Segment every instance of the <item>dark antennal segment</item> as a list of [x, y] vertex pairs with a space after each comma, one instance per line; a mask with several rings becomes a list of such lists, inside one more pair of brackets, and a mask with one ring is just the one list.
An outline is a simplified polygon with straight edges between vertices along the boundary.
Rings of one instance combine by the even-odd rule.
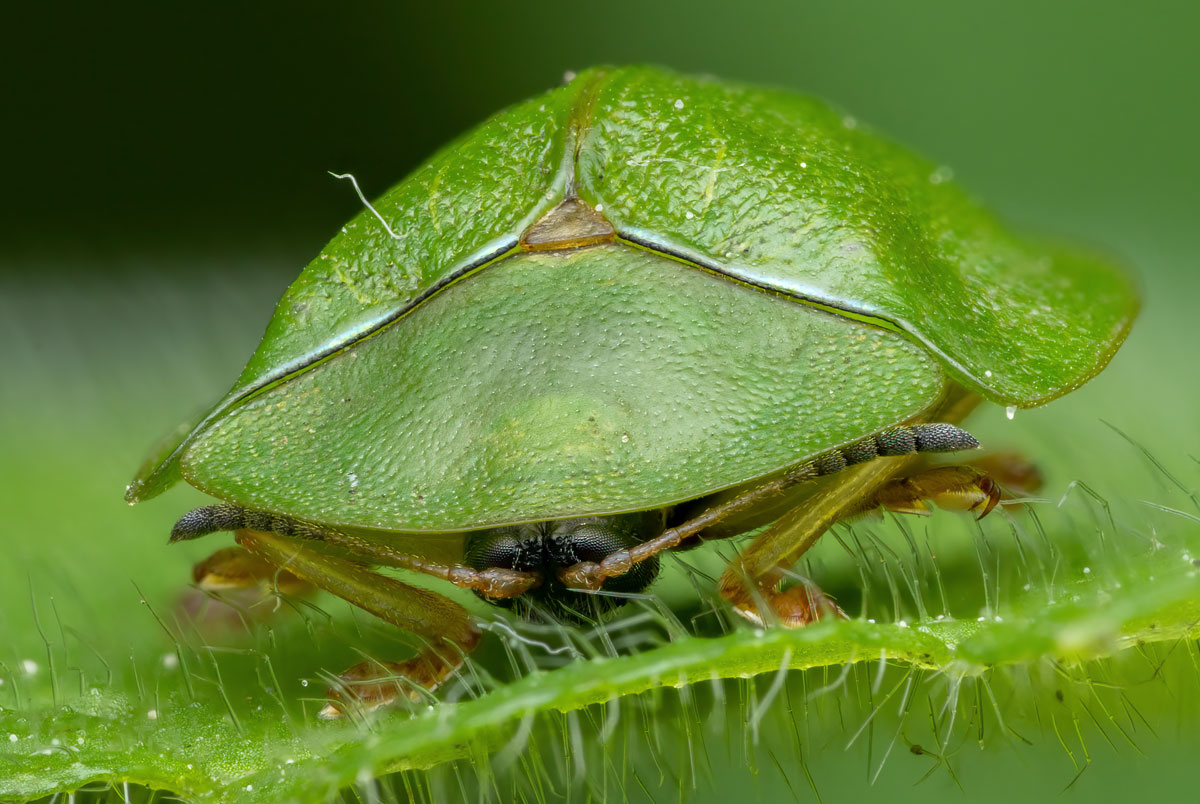
[[971, 434], [960, 428], [947, 423], [930, 423], [893, 427], [823, 454], [812, 461], [801, 465], [800, 470], [808, 469], [813, 472], [813, 476], [823, 476], [839, 472], [849, 466], [864, 463], [880, 457], [895, 457], [925, 452], [950, 452], [969, 449], [978, 449], [981, 445]]
[[326, 531], [297, 519], [249, 509], [234, 504], [222, 503], [197, 508], [182, 516], [173, 527], [169, 541], [173, 543], [202, 537], [216, 532], [242, 530], [252, 530], [270, 532], [285, 536], [319, 540]]

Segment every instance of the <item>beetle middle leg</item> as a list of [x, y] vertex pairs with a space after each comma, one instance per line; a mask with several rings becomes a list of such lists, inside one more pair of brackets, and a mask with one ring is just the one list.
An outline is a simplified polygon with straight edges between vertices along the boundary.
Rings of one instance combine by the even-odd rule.
[[315, 549], [309, 542], [345, 551], [356, 559], [426, 573], [493, 598], [516, 597], [542, 581], [539, 574], [497, 568], [481, 571], [459, 564], [446, 564], [405, 552], [360, 535], [227, 503], [199, 507], [182, 517], [172, 530], [171, 541], [190, 540], [218, 531], [233, 530], [239, 547], [224, 549], [197, 567], [197, 579], [222, 588], [278, 579], [323, 589], [427, 641], [427, 647], [415, 657], [403, 662], [362, 662], [339, 675], [343, 688], [329, 691], [333, 702], [322, 711], [322, 717], [338, 717], [342, 712], [338, 699], [351, 697], [358, 705], [373, 709], [405, 696], [415, 700], [424, 689], [435, 689], [456, 671], [481, 637], [464, 608], [441, 595], [409, 585], [372, 571], [367, 565]]
[[792, 488], [836, 473], [833, 481], [778, 518], [750, 544], [720, 578], [720, 593], [743, 616], [756, 623], [775, 622], [796, 627], [828, 615], [845, 616], [817, 589], [804, 585], [780, 591], [786, 572], [834, 523], [886, 504], [911, 506], [919, 498], [961, 505], [986, 513], [998, 501], [999, 489], [980, 471], [958, 467], [938, 468], [912, 477], [912, 471], [927, 453], [979, 448], [978, 441], [951, 423], [961, 420], [978, 402], [977, 396], [955, 393], [929, 414], [934, 421], [895, 427], [808, 460], [769, 481], [715, 505], [640, 545], [611, 554], [599, 562], [584, 562], [560, 571], [560, 578], [568, 587], [591, 589], [665, 549], [685, 549], [699, 537], [724, 538], [745, 531], [721, 526], [776, 504]]
[[[783, 514], [753, 540], [726, 569], [719, 582], [719, 592], [741, 616], [758, 623], [772, 621], [788, 627], [800, 627], [827, 613], [841, 613], [834, 605], [823, 605], [824, 595], [806, 585], [780, 591], [788, 569], [834, 524], [882, 506], [912, 512], [926, 500], [986, 515], [1000, 498], [1000, 487], [983, 471], [967, 466], [923, 468], [924, 456], [912, 454], [866, 462], [850, 467], [790, 511]], [[975, 395], [963, 394], [948, 398], [931, 414], [940, 420], [959, 421], [978, 403]]]
[[[847, 502], [852, 505], [872, 496], [894, 475], [898, 464], [887, 462], [888, 457], [904, 462], [921, 453], [954, 451], [978, 448], [979, 444], [970, 434], [951, 424], [943, 422], [923, 422], [910, 425], [896, 426], [822, 454], [793, 467], [772, 479], [707, 509], [683, 523], [668, 529], [658, 536], [625, 550], [614, 552], [598, 562], [582, 562], [562, 570], [558, 576], [568, 587], [595, 591], [607, 579], [627, 572], [637, 563], [648, 559], [664, 550], [682, 548], [713, 527], [769, 504], [793, 488], [832, 474], [839, 474], [839, 478], [854, 477], [865, 467], [893, 466]], [[838, 518], [846, 515], [846, 510], [838, 511]]]
[[330, 691], [331, 702], [320, 713], [322, 717], [333, 718], [343, 714], [342, 694], [369, 710], [405, 696], [418, 701], [422, 689], [432, 690], [452, 676], [479, 641], [481, 632], [471, 623], [467, 610], [450, 599], [431, 591], [414, 587], [373, 571], [359, 563], [321, 553], [271, 532], [239, 529], [234, 535], [238, 543], [255, 556], [343, 599], [406, 631], [424, 639], [427, 645], [416, 657], [402, 662], [364, 662], [350, 668], [339, 676], [344, 689]]

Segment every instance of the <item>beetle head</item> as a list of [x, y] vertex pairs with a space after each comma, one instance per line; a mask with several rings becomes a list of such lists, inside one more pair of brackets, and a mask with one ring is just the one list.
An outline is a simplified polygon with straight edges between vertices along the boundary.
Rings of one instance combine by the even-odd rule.
[[[531, 619], [549, 618], [567, 622], [586, 622], [626, 603], [625, 595], [638, 593], [647, 588], [657, 576], [659, 565], [657, 556], [635, 564], [628, 573], [606, 580], [598, 594], [571, 590], [558, 579], [558, 571], [582, 562], [599, 562], [608, 555], [652, 538], [662, 532], [665, 522], [661, 511], [549, 521], [496, 528], [469, 534], [463, 563], [477, 570], [500, 568], [539, 573], [543, 579], [541, 584], [516, 601], [522, 614]], [[513, 605], [513, 599], [483, 598], [501, 607]]]

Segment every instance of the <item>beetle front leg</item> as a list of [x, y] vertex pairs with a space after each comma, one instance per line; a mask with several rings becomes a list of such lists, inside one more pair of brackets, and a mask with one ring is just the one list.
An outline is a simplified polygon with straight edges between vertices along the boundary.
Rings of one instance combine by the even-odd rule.
[[239, 529], [234, 535], [238, 543], [256, 556], [375, 615], [380, 618], [427, 641], [427, 647], [415, 657], [403, 662], [364, 662], [349, 669], [339, 677], [345, 687], [329, 691], [330, 703], [319, 714], [327, 719], [344, 715], [344, 698], [351, 698], [358, 706], [373, 709], [404, 696], [417, 701], [423, 690], [432, 690], [448, 679], [464, 663], [466, 655], [478, 644], [480, 632], [471, 622], [465, 608], [441, 595], [383, 576], [355, 562], [323, 554], [270, 532]]
[[832, 483], [811, 496], [800, 506], [783, 516], [757, 537], [726, 569], [719, 582], [719, 593], [739, 615], [759, 625], [775, 622], [786, 627], [799, 627], [810, 623], [828, 613], [837, 615], [842, 612], [818, 590], [806, 584], [779, 591], [787, 571], [835, 522], [862, 513], [863, 500], [873, 500], [912, 459], [883, 459], [851, 468], [843, 473]]

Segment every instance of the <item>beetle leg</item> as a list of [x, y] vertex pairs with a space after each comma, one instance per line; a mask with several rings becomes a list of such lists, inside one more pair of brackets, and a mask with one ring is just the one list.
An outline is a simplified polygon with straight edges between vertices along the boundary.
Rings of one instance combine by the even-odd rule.
[[[986, 474], [999, 483], [1002, 488], [1023, 495], [1032, 495], [1042, 487], [1044, 480], [1038, 466], [1019, 454], [1008, 452], [1000, 452], [983, 456], [968, 463], [968, 465]], [[1001, 499], [1017, 499], [1006, 494]]]
[[[845, 612], [818, 588], [808, 583], [800, 583], [780, 591], [769, 591], [757, 589], [758, 595], [729, 601], [739, 614], [761, 628], [776, 623], [792, 628], [801, 627], [821, 619], [832, 618], [847, 619]], [[765, 619], [761, 612], [761, 606], [764, 602], [769, 604], [771, 616]]]
[[331, 720], [343, 717], [347, 706], [368, 711], [393, 703], [403, 696], [415, 702], [419, 700], [424, 692], [430, 692], [446, 681], [465, 661], [464, 650], [454, 646], [430, 646], [413, 658], [401, 662], [381, 661], [368, 661], [357, 664], [337, 675], [337, 684], [326, 691], [329, 702], [318, 713], [321, 718]]
[[[835, 521], [850, 519], [882, 508], [893, 512], [928, 515], [928, 501], [944, 509], [976, 513], [979, 520], [987, 515], [1004, 496], [1000, 485], [991, 477], [973, 466], [950, 465], [936, 467], [887, 481], [870, 496], [846, 508], [841, 515], [830, 514], [824, 519], [820, 512], [830, 510], [831, 500], [821, 494], [809, 500], [802, 509], [808, 516], [799, 515], [793, 523], [787, 516], [779, 520], [790, 532], [799, 536], [798, 543], [806, 543], [805, 534], [821, 535]], [[721, 582], [721, 593], [740, 615], [758, 625], [764, 625], [767, 618], [787, 627], [800, 627], [827, 616], [845, 617], [844, 612], [817, 589], [808, 584], [801, 584], [779, 591], [777, 587], [784, 577], [780, 569], [759, 575], [752, 582], [749, 576], [738, 577], [727, 571]], [[740, 558], [743, 573], [755, 547], [753, 543]], [[834, 496], [850, 493], [840, 484], [831, 488]], [[763, 616], [763, 603], [770, 608], [770, 616]]]
[[972, 466], [966, 465], [950, 465], [936, 467], [892, 480], [877, 491], [873, 497], [865, 500], [859, 508], [848, 513], [846, 519], [882, 508], [897, 513], [928, 515], [929, 510], [927, 503], [931, 502], [946, 510], [976, 513], [979, 520], [991, 512], [1003, 496], [1001, 486], [991, 476]]
[[[267, 562], [241, 547], [233, 546], [218, 551], [193, 567], [193, 586], [182, 595], [176, 606], [181, 618], [204, 634], [216, 634], [244, 629], [250, 620], [266, 619], [279, 608], [279, 599], [272, 594], [272, 589], [294, 598], [309, 595], [315, 590], [309, 583]], [[276, 604], [268, 608], [261, 604], [273, 599]]]
[[890, 466], [888, 477], [895, 472], [895, 464], [876, 459], [897, 456], [903, 461], [920, 453], [954, 451], [977, 448], [979, 444], [969, 433], [951, 424], [936, 422], [893, 427], [840, 448], [831, 450], [794, 467], [775, 478], [711, 508], [682, 524], [664, 531], [661, 535], [628, 549], [612, 553], [599, 562], [583, 562], [559, 571], [559, 577], [568, 588], [597, 590], [606, 579], [626, 573], [633, 565], [667, 549], [674, 548], [723, 520], [751, 509], [797, 485], [859, 465], [866, 467], [882, 464]]
[[395, 549], [385, 544], [350, 533], [288, 517], [253, 510], [229, 503], [220, 503], [195, 509], [184, 515], [171, 530], [170, 542], [189, 540], [220, 531], [252, 530], [261, 533], [271, 533], [295, 539], [317, 541], [346, 550], [363, 560], [418, 572], [436, 577], [491, 598], [505, 598], [518, 597], [541, 583], [541, 574], [501, 568], [478, 570], [459, 564], [445, 564]]
[[428, 646], [413, 659], [397, 663], [366, 662], [351, 668], [339, 677], [345, 686], [329, 692], [331, 702], [320, 712], [323, 718], [341, 717], [347, 698], [364, 708], [373, 709], [404, 696], [417, 701], [422, 689], [431, 690], [449, 678], [463, 663], [480, 638], [480, 632], [471, 622], [465, 608], [437, 593], [412, 586], [379, 574], [357, 563], [318, 552], [270, 532], [239, 529], [234, 536], [239, 544], [259, 558], [341, 598], [402, 629], [425, 639]]
[[865, 514], [881, 508], [898, 513], [925, 515], [929, 514], [928, 501], [946, 510], [977, 513], [977, 519], [986, 516], [1001, 501], [1020, 501], [1021, 497], [1035, 492], [1042, 485], [1042, 477], [1036, 466], [1018, 455], [998, 452], [963, 465], [929, 466], [906, 476], [895, 479], [880, 489], [873, 499], [865, 500], [859, 510], [848, 515]]
[[[754, 540], [723, 573], [719, 583], [719, 592], [739, 614], [754, 622], [776, 621], [785, 626], [795, 627], [804, 625], [813, 620], [814, 607], [809, 606], [807, 611], [795, 602], [799, 593], [778, 590], [788, 569], [836, 522], [858, 514], [899, 476], [919, 465], [922, 459], [917, 455], [909, 455], [870, 461], [847, 469], [825, 487], [819, 489], [800, 505], [780, 517]], [[933, 414], [940, 419], [959, 421], [979, 402], [977, 397], [967, 394], [947, 399]], [[817, 605], [815, 612], [817, 619], [826, 611], [837, 614], [836, 606], [824, 611]], [[803, 595], [810, 598], [812, 590], [806, 590]]]
[[222, 549], [193, 566], [193, 581], [200, 590], [218, 592], [228, 590], [253, 588], [270, 581], [281, 593], [292, 595], [302, 594], [311, 590], [311, 585], [243, 548], [234, 546]]

